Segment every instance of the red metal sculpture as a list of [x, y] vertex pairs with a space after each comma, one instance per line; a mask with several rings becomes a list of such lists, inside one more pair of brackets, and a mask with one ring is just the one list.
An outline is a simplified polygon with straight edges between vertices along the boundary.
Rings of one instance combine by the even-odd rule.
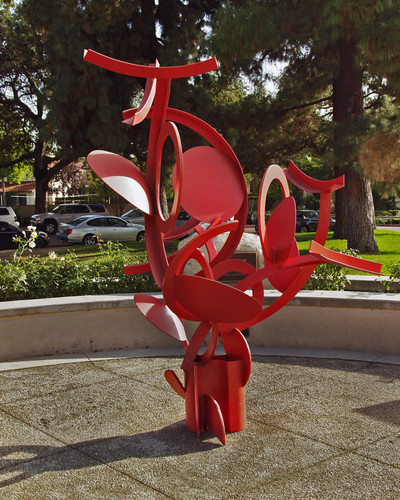
[[[124, 124], [135, 126], [147, 118], [151, 120], [146, 171], [145, 175], [129, 160], [108, 151], [95, 151], [89, 154], [88, 161], [95, 173], [124, 198], [145, 213], [146, 240], [149, 263], [125, 267], [126, 275], [151, 271], [163, 293], [164, 301], [146, 294], [136, 294], [135, 299], [138, 308], [146, 318], [163, 331], [181, 342], [185, 350], [182, 366], [185, 377], [183, 385], [172, 369], [164, 374], [171, 387], [186, 401], [186, 428], [199, 434], [208, 427], [225, 445], [225, 433], [240, 431], [245, 427], [245, 387], [251, 372], [251, 357], [248, 345], [241, 331], [265, 319], [287, 304], [304, 285], [318, 263], [332, 263], [373, 273], [380, 273], [380, 264], [341, 254], [324, 247], [330, 223], [331, 192], [344, 187], [344, 176], [328, 181], [319, 181], [306, 176], [291, 162], [285, 170], [274, 164], [266, 170], [261, 184], [258, 208], [259, 232], [265, 263], [262, 269], [256, 270], [248, 263], [231, 258], [242, 236], [247, 216], [247, 191], [240, 163], [229, 145], [217, 131], [199, 118], [168, 106], [171, 79], [189, 77], [217, 69], [215, 58], [186, 66], [160, 67], [158, 62], [147, 67], [116, 60], [89, 50], [84, 53], [84, 59], [103, 68], [126, 75], [145, 78], [147, 82], [141, 106], [123, 112]], [[306, 191], [320, 194], [320, 214], [315, 240], [311, 242], [308, 254], [300, 256], [295, 238], [296, 214], [295, 200], [290, 195], [288, 181]], [[165, 220], [160, 205], [160, 181], [163, 146], [168, 137], [172, 140], [176, 161], [173, 171], [174, 200], [169, 217]], [[177, 124], [191, 128], [211, 145], [183, 150]], [[269, 188], [273, 181], [280, 183], [283, 199], [265, 223], [265, 204]], [[198, 235], [173, 255], [167, 256], [164, 243], [183, 236], [194, 230]], [[281, 294], [270, 306], [263, 308], [264, 291], [262, 281], [266, 277]], [[230, 270], [239, 273], [244, 278], [232, 287], [217, 280]], [[200, 322], [189, 343], [181, 319]], [[201, 271], [192, 276], [184, 274], [185, 265], [192, 258], [201, 265]], [[192, 216], [183, 226], [175, 227], [181, 206]], [[220, 251], [216, 250], [212, 238], [227, 232], [228, 237]], [[220, 337], [226, 354], [216, 355], [215, 350]], [[209, 332], [210, 340], [204, 354], [198, 353]], [[209, 223], [207, 230], [202, 227], [203, 222]], [[207, 255], [199, 249], [205, 245]]]

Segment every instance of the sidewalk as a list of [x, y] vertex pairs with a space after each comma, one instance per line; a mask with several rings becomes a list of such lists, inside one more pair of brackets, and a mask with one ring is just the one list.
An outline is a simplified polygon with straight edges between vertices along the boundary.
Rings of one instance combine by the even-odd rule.
[[208, 432], [199, 439], [185, 429], [184, 401], [170, 389], [163, 377], [164, 369], [174, 369], [182, 380], [181, 359], [174, 357], [102, 359], [81, 357], [81, 362], [29, 367], [17, 370], [0, 371], [0, 499], [147, 499], [169, 498], [180, 499], [364, 499], [392, 499], [400, 497], [400, 366], [365, 362], [281, 357], [254, 356], [251, 378], [247, 386], [247, 428], [242, 432], [228, 435], [225, 447]]

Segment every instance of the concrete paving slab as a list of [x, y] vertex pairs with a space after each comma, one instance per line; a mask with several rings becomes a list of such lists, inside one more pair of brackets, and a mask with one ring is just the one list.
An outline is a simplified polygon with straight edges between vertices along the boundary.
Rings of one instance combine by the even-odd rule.
[[112, 436], [121, 434], [142, 432], [160, 425], [165, 425], [184, 418], [184, 402], [171, 391], [159, 389], [124, 377], [118, 379], [89, 384], [79, 387], [4, 405], [8, 412], [52, 436], [57, 436], [67, 443]]
[[[9, 414], [3, 409], [0, 413], [0, 471], [7, 468], [29, 461], [34, 458], [55, 453], [64, 446], [64, 443], [23, 422], [17, 418]], [[21, 436], [24, 442], [21, 445]]]
[[269, 357], [259, 358], [258, 364], [264, 363], [274, 365], [274, 370], [263, 370], [261, 376], [256, 378], [256, 382], [260, 382], [260, 377], [275, 375], [279, 367], [290, 370], [291, 375], [290, 379], [296, 380], [297, 377], [309, 378], [311, 380], [335, 379], [336, 382], [354, 385], [363, 384], [368, 385], [373, 384], [375, 388], [377, 383], [382, 390], [390, 390], [391, 385], [394, 391], [400, 391], [400, 366], [377, 363], [327, 359], [298, 358], [294, 357], [289, 358], [281, 357]]
[[369, 445], [357, 449], [356, 453], [367, 458], [373, 459], [385, 464], [400, 468], [400, 434], [392, 435], [377, 441]]
[[55, 453], [50, 456], [41, 457], [4, 470], [0, 470], [0, 495], [6, 500], [17, 499], [121, 499], [135, 498], [146, 499], [166, 499], [165, 495], [119, 472], [110, 466], [102, 464], [75, 450], [68, 447], [64, 451]]
[[103, 360], [98, 361], [93, 361], [11, 370], [0, 373], [1, 395], [0, 409], [0, 498], [13, 499], [40, 498], [105, 498], [109, 499], [138, 498], [214, 499], [367, 498], [391, 499], [400, 498], [400, 367], [367, 362], [277, 357], [255, 357], [247, 392], [248, 425], [244, 431], [228, 435], [225, 447], [207, 431], [199, 439], [185, 428], [184, 401], [169, 388], [163, 377], [164, 369], [175, 369], [182, 380], [181, 358], [127, 358]]
[[[145, 483], [161, 489], [168, 496], [179, 499], [196, 498], [218, 498], [226, 491], [226, 498], [246, 498], [249, 486], [272, 480], [297, 471], [300, 464], [305, 467], [339, 454], [339, 450], [295, 434], [272, 428], [265, 427], [250, 421], [246, 430], [229, 436], [229, 446], [221, 446], [216, 439], [208, 435], [199, 442], [195, 435], [184, 431], [184, 422], [139, 435], [121, 437], [114, 441], [107, 441], [102, 445], [98, 442], [79, 446], [79, 449], [101, 461], [111, 460], [117, 469], [133, 477], [140, 477]], [[177, 433], [182, 433], [179, 439]]]
[[53, 366], [43, 366], [4, 372], [0, 372], [0, 403], [8, 403], [14, 401], [24, 400], [49, 394], [50, 399], [52, 398], [51, 394], [61, 391], [67, 391], [74, 388], [83, 387], [88, 384], [100, 383], [104, 381], [116, 379], [116, 375], [97, 368], [92, 363], [79, 363], [61, 364]]
[[354, 454], [347, 454], [320, 463], [296, 473], [284, 477], [277, 481], [257, 486], [248, 492], [248, 499], [258, 498], [294, 500], [303, 499], [341, 499], [362, 500], [395, 499], [400, 497], [400, 470], [373, 460], [369, 460]]
[[317, 382], [292, 389], [285, 392], [252, 401], [252, 417], [267, 425], [273, 425], [308, 437], [323, 442], [350, 450], [394, 433], [399, 429], [397, 420], [371, 418], [369, 414], [370, 408], [378, 404], [387, 404], [392, 402], [394, 393], [385, 389], [383, 384], [375, 383], [356, 384], [345, 383], [340, 379], [336, 381], [332, 377]]
[[83, 354], [74, 354], [72, 355], [64, 355], [55, 357], [53, 356], [46, 356], [18, 361], [0, 362], [0, 372], [7, 371], [44, 366], [56, 365], [61, 364], [67, 364], [81, 362], [88, 362], [88, 357]]
[[[180, 368], [183, 358], [182, 356], [176, 356], [174, 357], [152, 358], [142, 358], [139, 363], [135, 363], [132, 358], [126, 359], [108, 360], [95, 362], [94, 366], [109, 373], [130, 378], [135, 378], [135, 380], [146, 381], [153, 385], [156, 383], [158, 387], [163, 387], [165, 383], [164, 375], [164, 371], [168, 369], [175, 370], [179, 377], [183, 372]], [[150, 373], [154, 374], [154, 382], [149, 376]]]

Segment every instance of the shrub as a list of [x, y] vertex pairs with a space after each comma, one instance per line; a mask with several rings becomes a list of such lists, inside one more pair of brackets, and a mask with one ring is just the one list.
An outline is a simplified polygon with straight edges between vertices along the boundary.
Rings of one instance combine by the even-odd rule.
[[[310, 290], [331, 290], [340, 291], [344, 290], [349, 281], [346, 276], [347, 269], [337, 265], [331, 264], [324, 264], [320, 265], [317, 265], [313, 273], [306, 284], [304, 288]], [[340, 252], [347, 255], [356, 256], [358, 252], [355, 250], [346, 250]]]
[[387, 290], [389, 291], [392, 284], [395, 283], [400, 283], [400, 263], [397, 263], [390, 266], [390, 274], [387, 280], [383, 282], [384, 286], [386, 286]]
[[54, 252], [50, 252], [48, 257], [41, 257], [34, 256], [24, 257], [20, 256], [9, 261], [2, 261], [0, 265], [0, 301], [81, 295], [119, 293], [148, 292], [158, 290], [151, 273], [125, 276], [124, 271], [124, 265], [144, 262], [144, 257], [132, 256], [122, 245], [109, 242], [105, 245], [100, 244], [100, 256], [88, 261], [80, 261], [74, 253], [70, 251], [63, 257], [58, 257]]

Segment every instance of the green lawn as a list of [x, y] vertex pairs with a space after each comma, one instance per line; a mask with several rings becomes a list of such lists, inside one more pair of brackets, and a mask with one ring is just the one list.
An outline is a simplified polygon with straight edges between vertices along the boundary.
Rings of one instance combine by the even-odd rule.
[[[377, 262], [382, 263], [382, 274], [386, 275], [390, 274], [389, 267], [396, 263], [400, 263], [400, 232], [397, 232], [384, 229], [375, 230], [375, 236], [380, 252], [379, 254], [360, 254], [360, 257]], [[298, 233], [296, 236], [300, 253], [306, 253], [309, 247], [310, 241], [315, 237], [315, 233]], [[347, 248], [347, 241], [345, 240], [332, 239], [332, 233], [329, 233], [325, 246], [334, 250], [342, 251]], [[349, 274], [366, 274], [353, 270], [349, 270]]]
[[[375, 231], [377, 243], [380, 250], [380, 254], [370, 255], [361, 254], [360, 256], [366, 259], [382, 263], [382, 274], [389, 274], [389, 267], [396, 263], [400, 263], [400, 232], [396, 232], [384, 229], [380, 229]], [[79, 259], [89, 259], [98, 256], [100, 251], [98, 245], [89, 246], [79, 245], [75, 245], [68, 248], [77, 255]], [[315, 232], [311, 233], [297, 233], [296, 238], [299, 248], [301, 254], [306, 253], [309, 247], [310, 242], [315, 236]], [[332, 233], [329, 233], [325, 247], [340, 251], [347, 249], [347, 240], [342, 240], [332, 239]], [[145, 242], [134, 242], [126, 242], [122, 244], [131, 254], [141, 254], [146, 252]], [[69, 249], [65, 248], [55, 252], [60, 256], [66, 253]], [[350, 269], [349, 274], [365, 274]], [[171, 245], [171, 251], [178, 246], [176, 242]]]
[[[100, 246], [96, 244], [97, 245], [71, 245], [71, 246], [58, 249], [53, 249], [59, 257], [71, 251], [76, 255], [78, 259], [83, 260], [98, 257], [101, 252]], [[125, 242], [121, 244], [127, 251], [133, 255], [139, 254], [146, 253], [146, 246], [145, 242], [131, 241], [133, 242]]]

